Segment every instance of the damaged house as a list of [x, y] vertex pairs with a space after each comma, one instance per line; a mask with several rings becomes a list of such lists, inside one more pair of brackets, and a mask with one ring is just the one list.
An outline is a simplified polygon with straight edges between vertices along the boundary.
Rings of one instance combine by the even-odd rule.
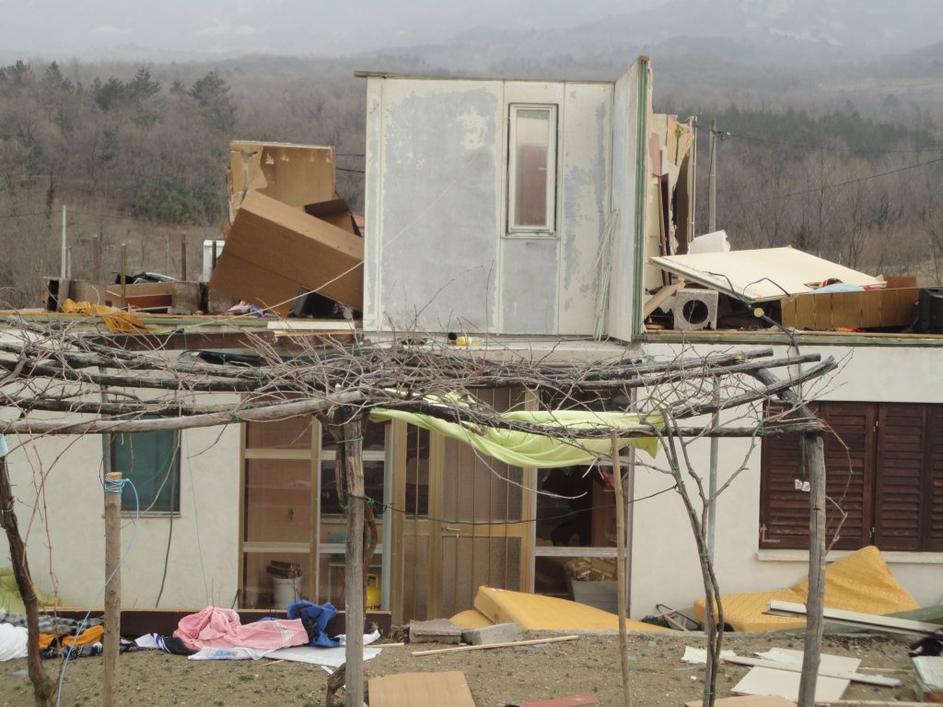
[[[897, 578], [921, 605], [939, 601], [935, 578], [943, 561], [943, 378], [938, 373], [941, 339], [930, 332], [900, 332], [919, 314], [915, 284], [879, 280], [794, 251], [771, 253], [730, 250], [720, 235], [694, 237], [694, 123], [653, 112], [651, 63], [644, 56], [616, 81], [539, 81], [362, 73], [366, 92], [365, 236], [334, 195], [332, 149], [302, 153], [278, 144], [233, 146], [232, 222], [210, 282], [211, 293], [287, 315], [304, 291], [344, 306], [346, 317], [319, 300], [311, 304], [320, 319], [180, 321], [165, 350], [238, 357], [248, 328], [279, 344], [325, 332], [380, 341], [440, 337], [482, 356], [512, 353], [562, 362], [672, 356], [689, 346], [698, 353], [766, 347], [835, 356], [844, 362], [839, 374], [815, 397], [818, 410], [842, 438], [826, 445], [833, 527], [842, 526], [829, 558], [876, 544]], [[56, 456], [64, 466], [45, 479], [45, 503], [75, 511], [48, 516], [48, 533], [57, 539], [54, 553], [43, 552], [43, 532], [34, 529], [29, 538], [34, 579], [72, 606], [93, 606], [100, 600], [84, 576], [102, 557], [99, 513], [101, 489], [92, 480], [103, 466], [125, 468], [143, 493], [136, 550], [124, 560], [123, 605], [281, 607], [294, 596], [343, 602], [345, 527], [334, 480], [336, 446], [310, 417], [112, 440], [105, 448], [97, 437], [47, 439], [11, 454], [10, 466], [25, 508], [33, 507], [33, 478]], [[368, 604], [392, 611], [394, 622], [448, 616], [471, 608], [480, 585], [570, 598], [614, 611], [615, 512], [606, 470], [518, 468], [483, 458], [458, 441], [396, 421], [369, 425], [363, 444], [366, 494], [389, 507], [378, 520], [380, 541], [369, 568]], [[753, 592], [792, 585], [805, 574], [808, 504], [796, 440], [773, 438], [759, 443], [746, 470], [719, 500], [715, 564], [725, 592]], [[637, 467], [630, 476], [628, 530], [630, 615], [655, 614], [657, 604], [686, 609], [704, 593], [683, 509], [659, 473]], [[553, 409], [558, 401], [513, 388], [482, 393], [496, 409]], [[723, 440], [716, 468], [721, 484], [744, 455], [750, 440]], [[696, 450], [705, 475], [710, 465], [708, 441]], [[815, 293], [837, 280], [853, 291]], [[623, 410], [632, 400], [613, 397], [605, 406]], [[299, 179], [316, 191], [292, 192]]]

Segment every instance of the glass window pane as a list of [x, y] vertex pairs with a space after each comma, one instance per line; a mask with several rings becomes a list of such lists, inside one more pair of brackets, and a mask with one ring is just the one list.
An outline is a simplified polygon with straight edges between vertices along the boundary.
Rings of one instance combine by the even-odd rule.
[[[180, 473], [178, 433], [174, 431], [149, 432], [113, 435], [111, 445], [111, 462], [113, 471], [121, 472], [125, 478], [130, 478], [137, 492], [140, 511], [179, 512], [179, 477]], [[127, 485], [122, 489], [122, 510], [135, 511], [138, 507], [133, 489]]]
[[587, 473], [587, 467], [576, 466], [557, 469], [539, 470], [538, 476], [537, 515], [536, 533], [538, 546], [577, 547], [611, 547], [615, 545], [615, 517], [614, 494], [611, 488], [604, 484], [599, 471], [594, 468]]
[[[309, 588], [313, 580], [309, 554], [289, 553], [257, 553], [249, 552], [244, 554], [243, 584], [241, 606], [245, 608], [274, 609], [285, 609], [295, 599], [313, 600]], [[290, 576], [297, 574], [301, 576]]]
[[[338, 515], [343, 514], [338, 498], [335, 474], [335, 462], [331, 460], [323, 460], [321, 466], [321, 488], [320, 493], [321, 515]], [[374, 512], [378, 515], [382, 514], [384, 470], [384, 463], [380, 461], [372, 461], [364, 460], [363, 464], [364, 472], [364, 490], [367, 497], [375, 500], [377, 504]]]
[[246, 460], [245, 516], [245, 540], [249, 542], [310, 542], [312, 533], [311, 466], [309, 461], [281, 460]]
[[408, 515], [419, 516], [427, 516], [429, 499], [429, 431], [410, 425], [407, 430], [405, 511]]
[[552, 138], [552, 120], [551, 111], [547, 109], [520, 109], [515, 111], [515, 137], [514, 212], [512, 216], [512, 224], [517, 227], [548, 227], [547, 212], [548, 187], [553, 167], [550, 163], [550, 142]]

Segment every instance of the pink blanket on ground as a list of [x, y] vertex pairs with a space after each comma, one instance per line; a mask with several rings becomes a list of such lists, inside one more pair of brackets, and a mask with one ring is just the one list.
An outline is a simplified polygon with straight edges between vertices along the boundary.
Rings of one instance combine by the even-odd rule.
[[179, 622], [174, 635], [193, 650], [199, 650], [205, 647], [216, 648], [244, 647], [262, 651], [268, 651], [286, 647], [307, 644], [309, 640], [307, 633], [300, 619], [289, 620], [285, 619], [262, 621], [242, 625], [239, 615], [234, 610], [209, 607], [197, 613], [185, 616]]

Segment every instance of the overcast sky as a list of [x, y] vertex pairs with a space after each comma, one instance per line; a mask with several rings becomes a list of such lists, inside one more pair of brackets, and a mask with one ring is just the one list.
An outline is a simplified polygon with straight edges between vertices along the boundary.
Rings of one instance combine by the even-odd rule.
[[94, 57], [133, 54], [142, 49], [146, 52], [239, 54], [251, 52], [315, 55], [333, 55], [438, 41], [465, 30], [481, 26], [520, 29], [568, 26], [659, 4], [662, 0], [476, 0], [467, 3], [444, 0], [149, 0], [0, 0], [4, 18], [0, 26], [0, 47], [7, 54]]

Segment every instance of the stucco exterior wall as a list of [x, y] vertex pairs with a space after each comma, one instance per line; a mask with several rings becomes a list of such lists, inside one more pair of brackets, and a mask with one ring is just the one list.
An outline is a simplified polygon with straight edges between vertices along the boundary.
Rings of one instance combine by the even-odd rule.
[[[631, 613], [634, 618], [653, 613], [656, 602], [678, 608], [687, 608], [703, 593], [696, 551], [688, 520], [677, 494], [667, 493], [635, 505], [633, 521]], [[806, 576], [807, 554], [799, 550], [759, 550], [760, 448], [753, 450], [748, 469], [718, 498], [715, 561], [722, 592], [744, 592], [776, 589], [794, 584]], [[842, 401], [914, 402], [943, 403], [943, 376], [939, 375], [940, 349], [932, 347], [863, 347], [855, 348], [802, 346], [802, 352], [832, 355], [843, 363], [819, 399]], [[943, 553], [889, 553], [884, 553], [894, 574], [923, 606], [943, 601]], [[745, 456], [749, 443], [745, 440], [723, 439], [719, 446], [719, 484]], [[672, 485], [666, 475], [637, 468], [633, 493], [638, 498]], [[694, 459], [706, 479], [709, 466], [709, 442], [698, 443]], [[643, 344], [644, 353], [666, 357], [679, 351], [678, 345]], [[712, 349], [707, 346], [693, 349], [701, 354]], [[786, 347], [777, 347], [776, 355], [786, 355]], [[831, 553], [831, 560], [848, 553]]]
[[[432, 332], [458, 331], [540, 335], [593, 333], [599, 246], [610, 208], [612, 83], [509, 81], [370, 77], [367, 81], [366, 174], [366, 224], [364, 330], [371, 332], [411, 329]], [[506, 235], [508, 110], [514, 102], [557, 105], [556, 233]]]
[[[12, 451], [7, 460], [17, 502], [16, 507], [21, 532], [25, 535], [32, 577], [39, 588], [48, 593], [57, 592], [64, 606], [99, 607], [103, 604], [104, 560], [104, 534], [101, 436], [93, 435], [82, 437], [45, 437], [34, 442], [11, 434], [7, 440]], [[183, 431], [181, 441], [180, 514], [173, 518], [173, 534], [166, 583], [159, 607], [201, 608], [208, 605], [231, 606], [236, 593], [238, 578], [238, 527], [239, 425]], [[122, 528], [122, 545], [126, 552], [122, 566], [122, 606], [126, 608], [154, 608], [159, 592], [171, 521], [167, 515], [143, 517], [134, 524], [133, 513], [128, 513]], [[10, 564], [6, 541], [0, 542], [0, 565]], [[45, 490], [36, 503], [38, 488]]]

